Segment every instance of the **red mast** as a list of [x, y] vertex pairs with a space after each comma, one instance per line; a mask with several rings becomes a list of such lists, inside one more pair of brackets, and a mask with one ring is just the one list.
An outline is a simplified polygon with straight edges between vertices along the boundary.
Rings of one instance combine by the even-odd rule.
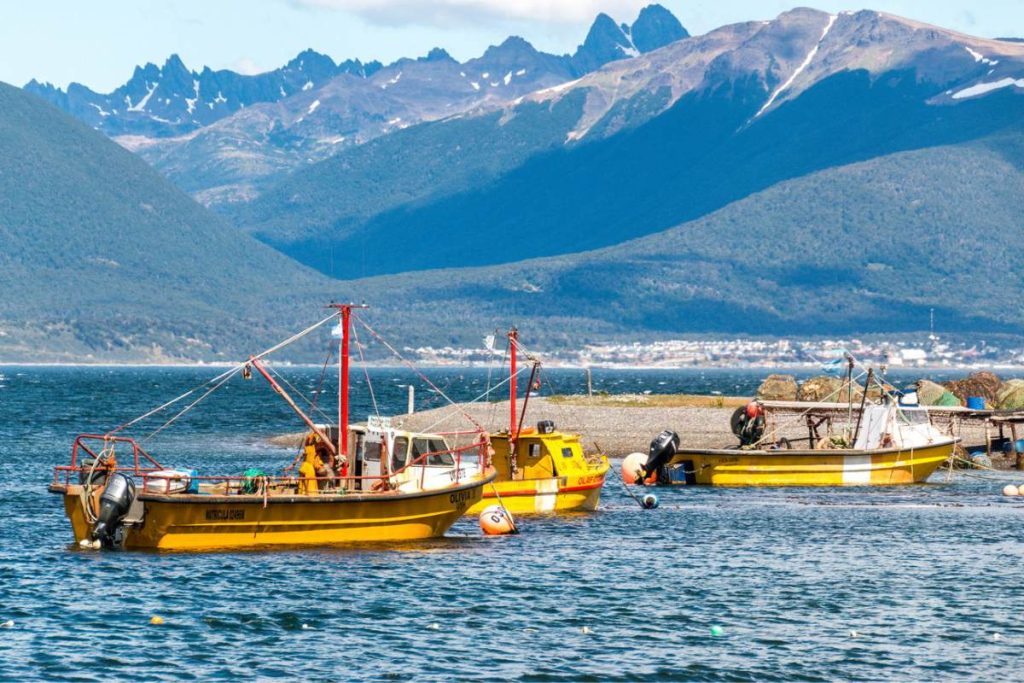
[[513, 327], [509, 330], [508, 335], [510, 350], [510, 413], [509, 436], [510, 442], [514, 440], [517, 436], [517, 409], [516, 405], [517, 393], [517, 385], [516, 381], [517, 373], [517, 341], [518, 333], [516, 328]]
[[347, 304], [331, 304], [330, 307], [340, 310], [342, 334], [339, 344], [339, 365], [338, 438], [337, 452], [347, 458], [349, 407], [349, 341], [351, 312], [353, 308], [367, 308], [367, 305]]

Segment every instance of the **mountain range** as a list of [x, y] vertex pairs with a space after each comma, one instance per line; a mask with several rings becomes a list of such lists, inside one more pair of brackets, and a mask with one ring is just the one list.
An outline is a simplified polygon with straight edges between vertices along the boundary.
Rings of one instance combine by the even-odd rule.
[[608, 15], [600, 14], [574, 55], [553, 55], [540, 52], [524, 39], [515, 36], [461, 64], [439, 47], [420, 59], [401, 59], [389, 65], [350, 59], [336, 64], [331, 57], [308, 49], [277, 70], [247, 76], [228, 70], [189, 71], [177, 54], [169, 57], [162, 67], [151, 63], [136, 68], [132, 78], [109, 94], [96, 93], [84, 85], [72, 82], [67, 91], [33, 80], [24, 87], [138, 153], [206, 205], [251, 200], [262, 181], [385, 134], [420, 123], [505, 104], [525, 94], [577, 78], [608, 63], [651, 51], [689, 35], [676, 18], [662, 6], [652, 5], [642, 10], [633, 25], [617, 24]]
[[[386, 66], [297, 57], [292, 85], [318, 74], [311, 88], [191, 122], [192, 130], [144, 128], [173, 112], [133, 111], [96, 129], [96, 120], [73, 121], [65, 93], [38, 86], [0, 89], [0, 273], [7, 296], [0, 312], [0, 354], [19, 358], [221, 358], [263, 345], [329, 299], [367, 300], [386, 331], [409, 345], [473, 344], [482, 332], [519, 322], [540, 343], [557, 345], [699, 333], [811, 335], [923, 330], [932, 307], [949, 330], [1022, 334], [1019, 207], [1024, 196], [1024, 43], [978, 38], [871, 10], [836, 14], [800, 9], [690, 37], [667, 11], [653, 6], [629, 26], [599, 16], [575, 55], [544, 55], [516, 37], [461, 65], [441, 50]], [[214, 213], [185, 194], [216, 205]], [[319, 148], [332, 135], [346, 140]]]
[[[531, 94], [499, 110], [424, 124], [346, 151], [293, 173], [233, 213], [237, 224], [287, 254], [334, 277], [395, 273], [418, 269], [503, 263], [599, 248], [669, 229], [788, 179], [897, 152], [963, 142], [1024, 126], [1024, 50], [1020, 44], [976, 39], [871, 11], [833, 15], [811, 10], [793, 10], [772, 21], [733, 25], [604, 67], [578, 80]], [[366, 257], [375, 244], [398, 241], [405, 248], [383, 260]], [[344, 272], [336, 267], [350, 253]]]

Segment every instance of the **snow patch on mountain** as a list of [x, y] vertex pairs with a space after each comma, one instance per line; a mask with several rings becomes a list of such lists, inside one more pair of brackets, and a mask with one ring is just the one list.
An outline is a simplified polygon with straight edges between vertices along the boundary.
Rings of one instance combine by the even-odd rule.
[[809, 66], [818, 52], [822, 43], [833, 27], [837, 19], [838, 15], [830, 15], [829, 20], [825, 27], [819, 40], [810, 51], [803, 62], [793, 73], [786, 82], [774, 91], [767, 101], [757, 113], [754, 118], [761, 116], [774, 102], [780, 94], [787, 90], [794, 82], [799, 75]]
[[147, 88], [147, 92], [137, 104], [132, 105], [129, 97], [126, 95], [126, 101], [128, 104], [128, 111], [135, 112], [140, 112], [144, 111], [147, 104], [159, 85], [159, 83], [155, 83], [151, 84], [147, 82], [146, 84]]
[[1020, 79], [1016, 79], [1007, 77], [998, 81], [981, 83], [975, 85], [956, 92], [952, 95], [952, 99], [956, 100], [974, 97], [986, 94], [990, 92], [1010, 87], [1015, 87], [1024, 89], [1024, 78]]
[[974, 58], [975, 62], [984, 64], [992, 66], [998, 65], [999, 61], [989, 59], [979, 53], [968, 46], [964, 46], [964, 49]]

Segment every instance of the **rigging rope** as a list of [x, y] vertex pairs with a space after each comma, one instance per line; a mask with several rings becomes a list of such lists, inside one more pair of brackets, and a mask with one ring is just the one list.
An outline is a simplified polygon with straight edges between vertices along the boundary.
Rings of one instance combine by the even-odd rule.
[[[170, 425], [223, 385], [231, 377], [241, 371], [248, 365], [248, 361], [238, 364], [214, 378], [192, 389], [178, 397], [108, 432], [108, 436], [122, 431], [186, 398], [206, 386], [215, 383], [213, 387], [158, 428], [145, 437], [142, 442], [147, 441]], [[259, 360], [301, 339], [336, 317], [337, 313], [331, 315], [262, 352], [251, 357], [251, 359]]]
[[[466, 403], [471, 404], [478, 402], [492, 392], [497, 390], [511, 381], [511, 376], [506, 378], [501, 382], [488, 389], [484, 392]], [[433, 429], [457, 414], [455, 411], [451, 411], [441, 417], [433, 423], [427, 428], [422, 431], [429, 432]], [[526, 368], [517, 371], [517, 376], [525, 372]], [[454, 407], [458, 408], [460, 406], [456, 405]]]
[[486, 431], [480, 423], [454, 401], [438, 387], [412, 363], [404, 358], [393, 346], [384, 339], [363, 320], [362, 317], [357, 315], [353, 312], [356, 318], [367, 330], [370, 334], [380, 342], [389, 350], [404, 364], [411, 369], [437, 393], [450, 403], [453, 407], [458, 407], [460, 411], [466, 419], [473, 423], [480, 431]]
[[359, 353], [360, 361], [363, 368], [366, 381], [373, 407], [374, 413], [377, 417], [380, 417], [380, 413], [376, 399], [371, 379], [365, 361], [363, 350], [363, 346], [360, 341], [358, 335], [357, 327], [353, 326], [352, 330], [356, 347]]

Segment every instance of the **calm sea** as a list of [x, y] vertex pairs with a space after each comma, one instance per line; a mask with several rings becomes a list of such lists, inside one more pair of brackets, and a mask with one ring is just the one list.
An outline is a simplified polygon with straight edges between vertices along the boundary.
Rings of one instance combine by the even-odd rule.
[[[219, 370], [188, 368], [43, 368], [0, 366], [0, 623], [0, 680], [300, 679], [305, 680], [922, 680], [1015, 678], [1024, 648], [1024, 506], [998, 495], [1005, 482], [1024, 483], [1024, 473], [937, 475], [925, 486], [886, 489], [658, 490], [661, 507], [644, 512], [610, 479], [598, 513], [557, 518], [523, 518], [519, 537], [483, 538], [473, 519], [461, 520], [444, 539], [411, 545], [211, 554], [80, 551], [69, 546], [71, 534], [58, 500], [45, 490], [53, 465], [65, 463], [75, 433], [106, 430], [216, 375]], [[260, 380], [237, 379], [152, 439], [150, 449], [165, 463], [213, 473], [239, 473], [251, 465], [275, 470], [290, 461], [294, 452], [268, 445], [266, 436], [298, 429], [294, 417]], [[596, 371], [595, 390], [750, 394], [764, 371]], [[442, 399], [407, 370], [370, 370], [381, 413], [403, 412], [409, 382], [416, 384], [419, 409], [440, 406]], [[478, 396], [488, 385], [487, 370], [427, 370], [436, 386], [456, 400]], [[582, 371], [547, 370], [544, 391], [579, 392], [586, 388]], [[296, 389], [310, 396], [320, 382], [318, 369], [281, 369]], [[355, 371], [355, 419], [372, 411], [362, 371]], [[144, 437], [164, 420], [151, 420], [133, 433]], [[165, 618], [163, 626], [148, 625], [153, 614]]]

